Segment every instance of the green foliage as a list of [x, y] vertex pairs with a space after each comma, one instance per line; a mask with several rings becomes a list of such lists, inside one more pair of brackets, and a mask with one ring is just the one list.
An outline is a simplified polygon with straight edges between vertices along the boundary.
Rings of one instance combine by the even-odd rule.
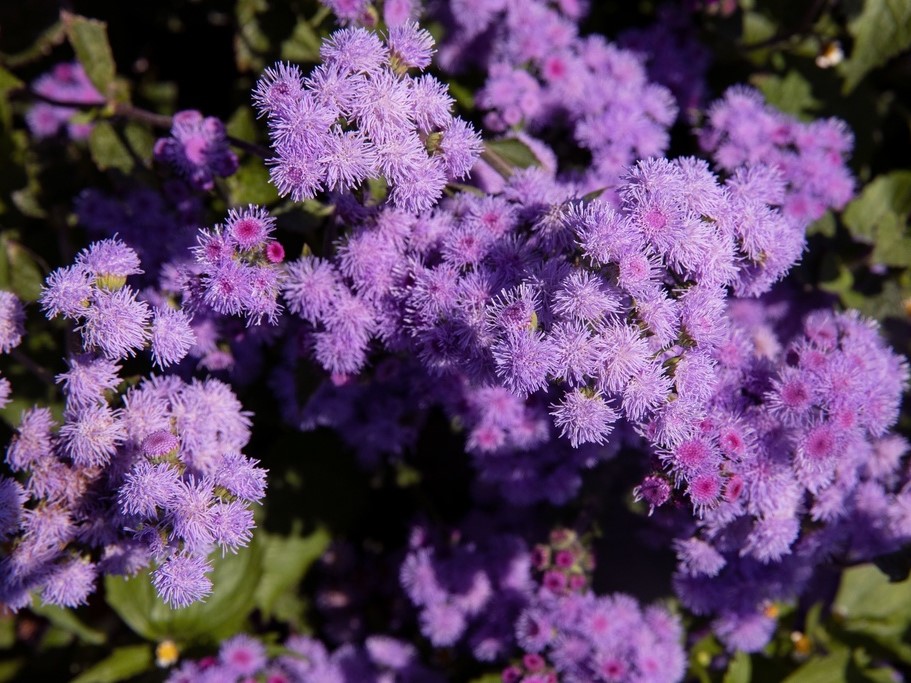
[[180, 642], [205, 642], [214, 643], [239, 631], [256, 604], [256, 591], [263, 574], [263, 552], [261, 543], [257, 540], [234, 555], [213, 559], [214, 570], [209, 575], [214, 587], [213, 592], [205, 601], [182, 609], [172, 609], [161, 601], [151, 583], [148, 571], [131, 578], [108, 576], [105, 580], [107, 602], [136, 633], [149, 640], [171, 639]]
[[98, 91], [106, 96], [112, 94], [115, 83], [116, 67], [112, 51], [107, 36], [107, 23], [87, 18], [64, 11], [61, 15], [67, 38], [73, 48], [77, 58], [84, 68], [89, 79]]
[[856, 240], [873, 246], [871, 257], [872, 262], [890, 266], [911, 267], [911, 237], [907, 234], [908, 215], [911, 210], [911, 171], [895, 171], [875, 178], [845, 210], [843, 216], [844, 223]]
[[486, 152], [494, 155], [511, 167], [518, 168], [526, 168], [541, 165], [539, 161], [532, 150], [523, 142], [514, 138], [506, 138], [502, 139], [485, 142]]
[[862, 10], [847, 26], [855, 42], [850, 58], [845, 62], [843, 72], [845, 77], [844, 92], [851, 92], [871, 70], [884, 64], [890, 59], [911, 46], [911, 4], [905, 0], [865, 0]]
[[142, 644], [115, 648], [110, 655], [75, 678], [70, 683], [117, 683], [133, 677], [151, 668], [153, 661], [152, 647], [147, 644]]
[[295, 535], [285, 537], [280, 535], [260, 533], [260, 541], [264, 547], [263, 556], [263, 572], [255, 594], [255, 603], [265, 619], [276, 616], [286, 602], [295, 598], [298, 586], [313, 563], [323, 554], [330, 541], [329, 535], [325, 529], [319, 529], [308, 536], [303, 537]]
[[723, 678], [723, 683], [750, 683], [752, 674], [752, 667], [750, 655], [742, 652], [738, 652], [732, 658]]
[[107, 641], [107, 633], [91, 627], [82, 622], [73, 611], [58, 606], [47, 604], [39, 604], [31, 607], [32, 612], [47, 619], [54, 626], [70, 633], [85, 643], [91, 645], [104, 645]]

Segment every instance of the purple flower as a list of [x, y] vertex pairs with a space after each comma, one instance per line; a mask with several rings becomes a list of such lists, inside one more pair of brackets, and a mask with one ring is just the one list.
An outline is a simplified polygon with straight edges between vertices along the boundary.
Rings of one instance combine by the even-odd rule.
[[119, 505], [124, 514], [147, 518], [154, 518], [158, 509], [168, 508], [179, 492], [180, 476], [176, 469], [165, 463], [153, 465], [147, 462], [141, 462], [136, 464], [126, 477], [118, 492]]
[[602, 395], [584, 390], [573, 390], [567, 392], [560, 403], [550, 407], [555, 426], [561, 430], [561, 435], [569, 439], [572, 446], [576, 447], [583, 443], [594, 443], [603, 444], [613, 428], [613, 424], [619, 417], [618, 413], [607, 404]]
[[264, 668], [267, 662], [265, 649], [259, 641], [245, 635], [239, 635], [222, 642], [219, 651], [219, 661], [235, 676], [254, 676]]
[[118, 446], [126, 438], [119, 411], [113, 411], [105, 404], [97, 404], [78, 409], [74, 415], [68, 417], [61, 429], [59, 435], [65, 453], [79, 466], [93, 467], [107, 464], [116, 451]]
[[0, 290], [0, 353], [7, 353], [20, 344], [24, 331], [24, 324], [25, 314], [21, 303], [14, 293]]
[[71, 410], [77, 410], [94, 405], [106, 404], [108, 400], [106, 393], [114, 391], [121, 381], [119, 374], [121, 367], [117, 362], [103, 358], [94, 358], [89, 355], [81, 355], [68, 358], [69, 371], [56, 376], [56, 382], [64, 385], [66, 395], [67, 407]]
[[204, 117], [196, 110], [186, 110], [174, 114], [170, 138], [160, 138], [156, 143], [154, 151], [157, 160], [169, 165], [199, 189], [210, 190], [214, 187], [214, 178], [231, 176], [237, 169], [238, 160], [229, 147], [225, 130], [222, 122], [213, 117]]
[[77, 329], [81, 332], [86, 348], [97, 347], [109, 360], [118, 360], [132, 356], [147, 343], [148, 336], [147, 327], [150, 316], [147, 303], [136, 300], [136, 294], [130, 288], [126, 287], [115, 291], [96, 290], [92, 297], [90, 306], [83, 311], [84, 321]]
[[214, 481], [234, 495], [243, 500], [251, 502], [260, 502], [265, 495], [266, 481], [266, 470], [257, 467], [258, 461], [246, 457], [238, 452], [225, 454], [219, 466], [212, 475]]
[[184, 358], [196, 342], [196, 337], [187, 314], [182, 309], [156, 308], [153, 313], [151, 327], [151, 347], [153, 362], [161, 368], [178, 362]]
[[397, 65], [401, 65], [402, 71], [411, 68], [416, 68], [422, 70], [430, 65], [434, 42], [433, 38], [426, 30], [422, 29], [414, 21], [391, 27], [388, 34], [387, 42], [391, 55], [392, 67], [395, 71]]
[[59, 315], [70, 318], [76, 318], [81, 317], [89, 306], [93, 293], [94, 276], [84, 268], [76, 265], [60, 268], [51, 272], [46, 281], [40, 298], [40, 302], [47, 316], [52, 319]]
[[206, 575], [212, 568], [203, 557], [184, 554], [173, 554], [152, 573], [152, 582], [159, 595], [165, 603], [172, 607], [177, 608], [185, 607], [204, 598], [211, 593], [212, 583]]
[[79, 559], [74, 558], [54, 568], [49, 577], [44, 580], [44, 586], [41, 599], [46, 603], [73, 608], [86, 604], [88, 596], [93, 592], [98, 569], [95, 564]]

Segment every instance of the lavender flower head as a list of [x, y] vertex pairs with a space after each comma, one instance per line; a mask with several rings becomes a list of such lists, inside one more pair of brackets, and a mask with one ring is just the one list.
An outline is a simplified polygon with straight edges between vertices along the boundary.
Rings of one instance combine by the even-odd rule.
[[224, 126], [220, 120], [214, 117], [203, 117], [200, 112], [193, 110], [186, 110], [174, 114], [170, 137], [160, 139], [155, 143], [154, 152], [155, 158], [160, 162], [169, 166], [200, 190], [212, 190], [215, 177], [230, 177], [237, 170], [238, 162], [237, 158], [230, 148]]

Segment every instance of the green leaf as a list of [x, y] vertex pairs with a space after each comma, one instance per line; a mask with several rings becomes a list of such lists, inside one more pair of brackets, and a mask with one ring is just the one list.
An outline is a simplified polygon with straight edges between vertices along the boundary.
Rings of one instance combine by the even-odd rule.
[[102, 645], [108, 640], [105, 633], [87, 626], [78, 619], [73, 611], [55, 605], [35, 604], [29, 609], [36, 614], [42, 616], [55, 626], [71, 633], [85, 643], [92, 645]]
[[14, 681], [20, 671], [26, 663], [25, 658], [19, 657], [21, 658], [12, 659], [4, 661], [0, 661], [0, 683], [5, 683], [8, 681]]
[[7, 131], [11, 126], [12, 111], [7, 98], [8, 93], [23, 86], [23, 82], [10, 72], [0, 66], [0, 123]]
[[112, 124], [106, 121], [99, 121], [93, 128], [89, 138], [89, 148], [93, 161], [100, 170], [118, 169], [126, 174], [133, 170], [135, 163], [135, 159]]
[[738, 651], [731, 660], [723, 679], [723, 683], [750, 683], [752, 671], [750, 654]]
[[278, 195], [274, 185], [270, 181], [269, 173], [261, 159], [253, 158], [240, 165], [236, 173], [227, 179], [227, 183], [231, 196], [231, 200], [234, 205], [243, 205], [250, 204], [269, 205], [278, 200]]
[[911, 266], [911, 239], [907, 235], [907, 218], [911, 210], [911, 171], [895, 171], [877, 177], [864, 188], [860, 196], [849, 204], [843, 215], [843, 222], [856, 240], [873, 245], [874, 249], [871, 261], [890, 266]]
[[844, 62], [843, 72], [845, 76], [844, 91], [849, 92], [853, 90], [869, 71], [884, 64], [891, 58], [911, 46], [911, 4], [906, 0], [865, 0], [861, 13], [848, 24], [848, 30], [854, 38], [854, 45], [850, 58]]
[[811, 84], [797, 71], [791, 70], [783, 77], [767, 75], [754, 78], [755, 83], [765, 96], [767, 102], [783, 112], [799, 116], [815, 109], [819, 106], [819, 101], [813, 97]]
[[179, 642], [216, 642], [237, 632], [254, 607], [256, 590], [263, 571], [260, 543], [255, 538], [250, 546], [224, 558], [215, 557], [212, 562], [214, 569], [209, 575], [213, 585], [213, 593], [203, 602], [181, 609], [172, 609], [160, 600], [151, 584], [148, 570], [132, 578], [108, 576], [105, 582], [108, 603], [135, 632], [149, 640], [161, 640], [169, 638]]
[[836, 233], [837, 227], [834, 215], [831, 210], [827, 210], [822, 217], [811, 224], [807, 230], [808, 235], [818, 234], [828, 238], [834, 237]]
[[2, 247], [3, 255], [0, 259], [0, 280], [22, 300], [28, 302], [37, 301], [40, 295], [44, 279], [43, 273], [31, 252], [17, 241], [4, 236], [0, 240]]
[[833, 605], [833, 611], [845, 620], [846, 627], [850, 627], [850, 622], [856, 620], [871, 620], [888, 621], [901, 620], [911, 623], [911, 615], [905, 610], [897, 610], [896, 606], [911, 606], [911, 579], [898, 583], [891, 583], [886, 576], [871, 564], [846, 569], [843, 574], [841, 583]]
[[151, 646], [147, 644], [127, 646], [114, 649], [111, 655], [73, 679], [70, 683], [118, 683], [150, 669], [153, 665], [153, 654]]
[[526, 168], [540, 165], [540, 161], [526, 144], [515, 138], [506, 138], [498, 140], [485, 142], [487, 150], [494, 153], [498, 157], [504, 161], [510, 166], [518, 168]]
[[278, 602], [287, 592], [294, 592], [311, 566], [323, 553], [328, 546], [330, 539], [329, 535], [325, 529], [320, 528], [307, 537], [287, 537], [276, 535], [269, 535], [261, 539], [264, 545], [262, 577], [256, 589], [255, 600], [257, 606], [267, 619], [273, 615]]
[[78, 60], [83, 66], [90, 81], [102, 95], [109, 95], [114, 84], [116, 72], [116, 68], [107, 34], [107, 23], [87, 18], [64, 11], [61, 16], [67, 37], [72, 46]]
[[831, 683], [844, 680], [851, 655], [850, 651], [846, 649], [826, 656], [812, 659], [800, 667], [784, 680], [784, 683]]
[[470, 683], [501, 683], [502, 679], [502, 674], [498, 673], [488, 673], [490, 674], [485, 674], [473, 679], [472, 679]]
[[322, 40], [307, 20], [301, 19], [297, 23], [290, 37], [281, 43], [280, 59], [298, 62], [320, 62], [320, 55], [319, 51]]

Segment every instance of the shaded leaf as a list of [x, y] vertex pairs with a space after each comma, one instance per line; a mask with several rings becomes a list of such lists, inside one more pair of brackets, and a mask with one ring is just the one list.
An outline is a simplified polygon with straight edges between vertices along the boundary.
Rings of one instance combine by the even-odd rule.
[[755, 83], [764, 95], [768, 103], [783, 112], [799, 116], [815, 109], [819, 106], [819, 101], [813, 97], [811, 84], [797, 71], [791, 70], [783, 77], [767, 75], [755, 78]]
[[91, 628], [78, 619], [73, 611], [55, 605], [35, 604], [29, 609], [34, 613], [44, 617], [55, 626], [71, 633], [84, 642], [93, 645], [103, 645], [108, 639], [104, 632]]
[[263, 557], [263, 573], [255, 595], [256, 604], [265, 617], [272, 617], [278, 601], [289, 591], [294, 591], [312, 565], [323, 553], [329, 544], [330, 538], [325, 529], [319, 529], [305, 537], [285, 537], [277, 535], [266, 536], [262, 541], [264, 546]]
[[116, 169], [128, 174], [136, 164], [134, 158], [114, 128], [112, 124], [106, 121], [101, 121], [94, 126], [89, 138], [89, 147], [92, 158], [96, 165], [101, 170]]
[[320, 61], [319, 49], [322, 41], [320, 37], [313, 29], [307, 20], [301, 19], [297, 23], [290, 37], [282, 42], [280, 53], [282, 59], [297, 62], [316, 62]]
[[107, 34], [107, 24], [101, 21], [80, 16], [64, 11], [61, 16], [66, 34], [78, 60], [84, 68], [88, 77], [99, 93], [106, 95], [110, 93], [115, 80], [116, 68]]
[[851, 654], [849, 650], [843, 650], [832, 654], [810, 660], [784, 679], [784, 683], [831, 683], [844, 680]]
[[278, 200], [278, 194], [276, 188], [270, 181], [270, 176], [268, 170], [260, 159], [254, 158], [240, 165], [236, 173], [227, 179], [227, 183], [231, 196], [232, 203], [236, 205], [254, 204], [267, 205], [271, 204]]
[[723, 683], [749, 683], [751, 680], [752, 670], [750, 654], [738, 651], [731, 660], [723, 679]]
[[125, 646], [114, 649], [111, 655], [73, 679], [71, 683], [116, 683], [137, 675], [153, 667], [153, 658], [152, 647], [146, 643], [141, 645]]
[[160, 600], [151, 584], [148, 571], [131, 578], [107, 576], [105, 582], [108, 603], [135, 632], [149, 640], [172, 639], [179, 642], [216, 642], [237, 632], [255, 605], [255, 592], [262, 575], [262, 552], [256, 538], [250, 546], [224, 558], [215, 557], [212, 562], [214, 569], [209, 575], [213, 585], [213, 593], [203, 602], [181, 609], [172, 609]]
[[889, 59], [911, 46], [911, 4], [905, 0], [865, 0], [861, 13], [848, 24], [848, 29], [854, 38], [854, 45], [850, 58], [844, 62], [843, 72], [845, 76], [844, 91], [849, 92], [854, 89], [869, 71], [886, 63]]
[[491, 152], [504, 161], [510, 166], [520, 168], [527, 168], [533, 166], [539, 166], [540, 162], [533, 152], [526, 144], [515, 138], [507, 138], [499, 140], [485, 142], [486, 149]]
[[[896, 616], [895, 606], [901, 604], [911, 604], [911, 580], [893, 584], [872, 563], [847, 569], [843, 574], [842, 580], [834, 602], [834, 609], [844, 618], [848, 620], [856, 618], [875, 619], [888, 619]], [[904, 616], [905, 620], [910, 616]]]
[[0, 260], [0, 280], [23, 301], [29, 302], [36, 301], [40, 295], [44, 279], [43, 273], [31, 252], [18, 242], [3, 236], [0, 240], [2, 246], [3, 256]]
[[849, 204], [843, 215], [843, 221], [855, 239], [874, 246], [872, 262], [893, 266], [911, 266], [911, 240], [906, 233], [908, 215], [911, 210], [911, 171], [896, 171], [885, 175], [878, 176], [865, 187], [860, 196]]

